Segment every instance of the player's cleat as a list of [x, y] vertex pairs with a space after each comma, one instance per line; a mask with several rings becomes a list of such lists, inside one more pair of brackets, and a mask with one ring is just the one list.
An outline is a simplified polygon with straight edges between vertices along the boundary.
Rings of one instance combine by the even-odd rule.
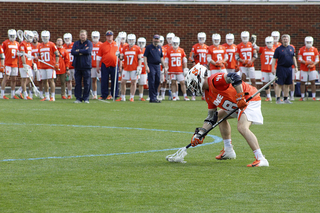
[[4, 96], [1, 98], [6, 99], [10, 99], [8, 97]]
[[177, 100], [175, 96], [174, 98], [173, 96], [172, 101], [176, 101]]
[[44, 98], [39, 101], [50, 101], [50, 99], [45, 97], [46, 98]]
[[27, 100], [33, 100], [31, 97], [27, 96], [26, 99]]
[[92, 99], [95, 100], [97, 99], [97, 96], [95, 94]]
[[180, 100], [179, 96], [176, 96], [176, 100]]
[[123, 100], [121, 97], [118, 99], [116, 99], [117, 102], [122, 101], [126, 101], [125, 97]]
[[72, 103], [74, 103], [78, 104], [79, 103], [83, 103], [79, 100], [77, 100]]
[[112, 98], [111, 94], [110, 96], [109, 94], [107, 97], [107, 100], [111, 100]]
[[62, 96], [62, 99], [67, 99], [66, 96]]
[[69, 94], [67, 98], [68, 99], [72, 99], [72, 98]]
[[150, 100], [150, 97], [149, 97], [145, 100], [148, 101]]
[[143, 98], [139, 98], [140, 101], [147, 101]]
[[51, 97], [49, 101], [55, 101], [55, 98], [53, 97]]
[[247, 167], [256, 167], [267, 166], [268, 168], [269, 164], [268, 161], [266, 161], [268, 160], [264, 158], [259, 160], [256, 159], [252, 164], [248, 164]]
[[184, 98], [185, 101], [190, 101], [190, 100], [186, 95]]
[[42, 99], [45, 97], [43, 95], [39, 95], [39, 98]]
[[21, 99], [24, 99], [24, 97], [22, 93], [20, 93], [18, 97]]
[[161, 101], [162, 99], [163, 101], [162, 97], [163, 96], [157, 96], [157, 99]]
[[161, 99], [164, 100], [165, 100], [165, 95], [161, 96]]
[[294, 97], [290, 97], [290, 101], [295, 101]]
[[194, 101], [196, 100], [196, 97], [194, 96], [192, 96], [191, 100]]
[[14, 94], [13, 99], [21, 99], [15, 95]]
[[311, 99], [314, 101], [316, 101], [316, 98], [314, 97]]
[[283, 102], [286, 104], [292, 104], [292, 102], [288, 99]]
[[206, 99], [202, 96], [201, 100], [205, 100]]
[[270, 98], [266, 98], [265, 101], [268, 102], [272, 102], [272, 99]]
[[305, 98], [300, 98], [299, 101], [305, 101]]
[[236, 154], [234, 150], [233, 149], [229, 149], [227, 150], [223, 149], [221, 150], [219, 155], [215, 157], [217, 160], [221, 160], [232, 159], [236, 159]]
[[134, 98], [130, 98], [130, 102], [134, 102]]
[[84, 102], [84, 103], [89, 104], [89, 101], [87, 100], [85, 101]]
[[284, 104], [284, 102], [280, 100], [278, 100], [277, 99], [276, 104]]

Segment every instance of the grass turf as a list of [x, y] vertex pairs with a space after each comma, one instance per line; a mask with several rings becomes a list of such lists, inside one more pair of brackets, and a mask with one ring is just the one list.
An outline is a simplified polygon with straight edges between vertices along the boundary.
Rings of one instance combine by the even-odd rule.
[[[232, 128], [232, 139], [237, 156], [237, 160], [218, 161], [214, 158], [223, 147], [223, 143], [213, 144], [189, 149], [185, 164], [170, 163], [164, 160], [168, 154], [173, 154], [176, 150], [162, 151], [166, 149], [183, 147], [188, 144], [195, 127], [200, 127], [207, 114], [205, 101], [164, 101], [160, 104], [151, 104], [144, 102], [112, 102], [90, 101], [90, 104], [73, 104], [71, 100], [61, 100], [57, 97], [56, 103], [48, 102], [16, 100], [1, 100], [0, 169], [0, 212], [222, 212], [317, 212], [320, 207], [319, 201], [320, 187], [320, 172], [317, 160], [320, 147], [317, 131], [319, 127], [319, 102], [306, 101], [302, 102], [295, 101], [293, 105], [279, 105], [262, 102], [262, 110], [264, 117], [264, 125], [250, 127], [258, 139], [263, 153], [271, 165], [267, 168], [247, 168], [246, 165], [253, 162], [254, 156], [246, 142], [236, 129], [236, 120], [229, 120]], [[209, 134], [220, 136], [218, 127]], [[205, 143], [213, 142], [212, 138], [206, 137]]]

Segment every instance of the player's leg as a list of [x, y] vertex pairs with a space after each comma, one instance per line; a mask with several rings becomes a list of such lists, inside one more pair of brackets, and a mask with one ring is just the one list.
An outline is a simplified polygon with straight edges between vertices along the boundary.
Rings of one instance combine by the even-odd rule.
[[96, 68], [92, 68], [91, 71], [92, 88], [92, 90], [93, 95], [92, 99], [97, 99], [97, 80], [98, 74], [96, 70]]
[[307, 74], [309, 74], [309, 78], [308, 78], [310, 83], [311, 83], [312, 99], [314, 102], [316, 99], [316, 89], [315, 80], [318, 79], [318, 72], [316, 71], [311, 71]]
[[171, 85], [171, 89], [173, 97], [172, 100], [175, 101], [177, 100], [176, 94], [177, 90], [177, 84], [176, 75], [170, 75], [172, 76]]
[[70, 74], [67, 80], [68, 80], [67, 82], [68, 98], [68, 99], [72, 99], [72, 82], [74, 78], [75, 74], [75, 70], [73, 69], [71, 69], [69, 70]]
[[40, 70], [43, 81], [44, 90], [45, 94], [45, 97], [40, 101], [48, 101], [50, 100], [49, 91], [49, 86], [47, 76], [47, 71], [46, 69], [42, 69]]
[[185, 82], [185, 78], [183, 73], [182, 73], [178, 75], [177, 76], [177, 81], [179, 81], [182, 93], [185, 101], [190, 101], [190, 100], [187, 95], [187, 92]]
[[16, 96], [14, 95], [15, 93], [16, 81], [18, 74], [18, 67], [12, 67], [11, 73], [10, 76], [11, 83], [10, 81], [11, 89], [11, 97], [12, 95], [15, 99], [17, 98], [13, 96]]
[[60, 74], [61, 90], [61, 98], [63, 99], [67, 99], [66, 94], [66, 73], [62, 74]]
[[121, 86], [120, 84], [121, 91], [121, 95], [120, 98], [115, 101], [126, 101], [125, 94], [126, 96], [126, 83], [130, 78], [129, 72], [124, 70], [122, 72]]
[[139, 89], [139, 100], [141, 101], [145, 101], [144, 97], [143, 99], [144, 86], [147, 85], [147, 74], [141, 74], [139, 80], [138, 79]]
[[130, 101], [133, 102], [134, 102], [134, 97], [136, 90], [136, 78], [135, 80], [131, 80], [130, 93]]
[[255, 72], [255, 68], [253, 67], [248, 67], [247, 69], [249, 73], [249, 77], [251, 81], [251, 85], [254, 87], [256, 87], [256, 83]]
[[292, 72], [291, 68], [285, 70], [286, 74], [285, 81], [283, 87], [284, 99], [284, 103], [288, 104], [292, 104], [292, 102], [290, 102], [289, 97], [289, 90], [290, 86], [292, 83]]
[[3, 74], [3, 76], [4, 74], [3, 79], [1, 83], [1, 98], [4, 99], [10, 99], [6, 97], [5, 94], [5, 88], [7, 81], [10, 77], [10, 72], [8, 76], [7, 72], [9, 72], [8, 69], [12, 70], [11, 69], [11, 67], [6, 66], [6, 72]]

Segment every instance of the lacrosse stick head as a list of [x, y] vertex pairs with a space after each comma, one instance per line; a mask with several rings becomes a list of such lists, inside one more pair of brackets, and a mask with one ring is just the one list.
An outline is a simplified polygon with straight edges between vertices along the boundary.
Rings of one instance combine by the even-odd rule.
[[8, 32], [8, 37], [10, 41], [15, 41], [17, 36], [17, 33], [15, 29], [9, 29]]
[[122, 31], [121, 33], [120, 31], [117, 37], [119, 37], [119, 41], [122, 45], [123, 44], [126, 42], [127, 34], [126, 32]]
[[39, 41], [39, 35], [37, 31], [32, 31], [34, 35], [33, 42], [35, 43]]
[[20, 42], [22, 42], [24, 39], [24, 32], [22, 30], [18, 30], [17, 32], [17, 36]]
[[39, 97], [40, 95], [40, 91], [35, 87], [33, 87], [33, 92], [36, 97]]
[[184, 161], [184, 158], [187, 154], [187, 150], [186, 152], [187, 148], [186, 147], [182, 147], [184, 148], [181, 148], [175, 153], [171, 155], [166, 156], [166, 160], [169, 162], [184, 163], [186, 163], [186, 161]]
[[190, 69], [188, 73], [186, 73], [186, 79], [187, 85], [186, 85], [189, 90], [197, 96], [202, 95], [203, 87], [203, 85], [205, 81], [208, 76], [207, 68], [199, 63], [196, 65], [191, 69]]

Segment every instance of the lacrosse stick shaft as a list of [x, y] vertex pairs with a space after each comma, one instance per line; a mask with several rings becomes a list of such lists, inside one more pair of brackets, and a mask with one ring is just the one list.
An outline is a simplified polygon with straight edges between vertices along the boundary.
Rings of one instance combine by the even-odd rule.
[[[223, 118], [217, 122], [209, 129], [199, 137], [200, 139], [207, 135], [208, 133], [222, 122], [226, 120], [229, 116], [236, 112], [239, 108], [238, 107], [234, 109], [228, 114]], [[275, 78], [269, 82], [261, 88], [255, 93], [246, 100], [246, 102], [250, 101], [253, 98], [267, 87], [271, 85], [272, 83], [278, 79], [275, 75]], [[191, 142], [190, 144], [185, 147], [188, 148], [191, 146]]]
[[54, 68], [54, 66], [42, 60], [38, 59], [41, 63], [45, 64], [53, 68]]

